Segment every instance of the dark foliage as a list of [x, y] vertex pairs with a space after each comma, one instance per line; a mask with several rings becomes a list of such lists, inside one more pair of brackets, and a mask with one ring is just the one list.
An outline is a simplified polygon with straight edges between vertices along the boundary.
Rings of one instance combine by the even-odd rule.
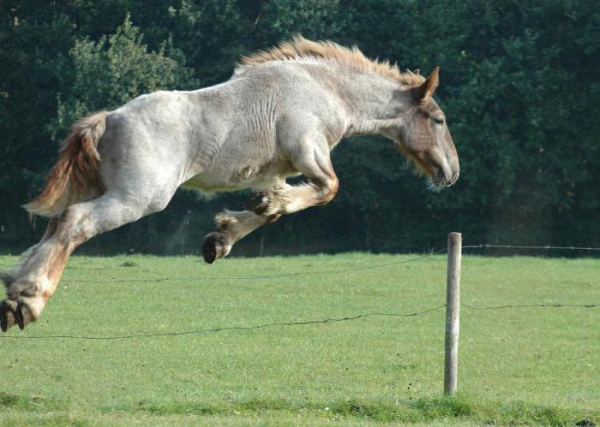
[[[447, 231], [462, 231], [467, 241], [506, 242], [518, 244], [600, 245], [600, 191], [600, 144], [596, 135], [600, 105], [600, 8], [596, 1], [554, 0], [544, 1], [342, 0], [169, 0], [158, 2], [71, 0], [54, 1], [0, 0], [0, 252], [17, 252], [34, 243], [45, 227], [43, 219], [31, 222], [19, 206], [38, 193], [72, 119], [97, 109], [114, 107], [142, 93], [160, 89], [185, 89], [211, 85], [227, 79], [240, 55], [269, 46], [298, 32], [312, 39], [330, 39], [343, 44], [356, 44], [369, 56], [396, 60], [402, 67], [427, 71], [440, 64], [442, 84], [437, 96], [447, 115], [462, 163], [462, 178], [456, 186], [439, 194], [428, 193], [420, 179], [401, 167], [402, 161], [390, 144], [380, 138], [359, 138], [342, 143], [332, 156], [341, 181], [340, 195], [329, 205], [287, 217], [247, 238], [236, 247], [235, 254], [276, 253], [355, 250], [392, 251], [422, 250], [443, 244]], [[247, 195], [226, 194], [210, 201], [182, 190], [166, 211], [86, 243], [82, 251], [103, 253], [131, 251], [162, 253], [188, 253], [197, 251], [203, 235], [212, 230], [212, 216], [224, 206], [239, 207]]]

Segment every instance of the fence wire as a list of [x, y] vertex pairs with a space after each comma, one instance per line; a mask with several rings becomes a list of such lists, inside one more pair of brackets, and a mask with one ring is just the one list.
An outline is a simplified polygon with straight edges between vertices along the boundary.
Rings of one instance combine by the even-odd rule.
[[[137, 338], [168, 337], [188, 335], [194, 335], [232, 331], [245, 331], [256, 330], [274, 327], [305, 326], [353, 321], [370, 317], [413, 317], [423, 315], [437, 311], [447, 306], [446, 302], [435, 307], [410, 313], [374, 313], [362, 314], [351, 316], [315, 320], [284, 322], [276, 322], [250, 326], [232, 326], [204, 329], [197, 329], [185, 331], [138, 333], [122, 335], [108, 336], [64, 335], [52, 335], [38, 336], [0, 335], [0, 338], [7, 339], [34, 340], [71, 339], [105, 341], [133, 339]], [[547, 304], [512, 304], [497, 306], [480, 307], [462, 303], [460, 306], [474, 310], [492, 310], [512, 308], [599, 308], [600, 304], [561, 304], [557, 303]]]
[[[35, 340], [49, 340], [66, 339], [106, 341], [158, 337], [193, 335], [231, 331], [246, 331], [277, 327], [304, 326], [345, 322], [358, 320], [370, 317], [412, 317], [419, 316], [434, 312], [446, 307], [446, 303], [434, 307], [410, 313], [389, 313], [379, 312], [314, 320], [266, 323], [252, 326], [232, 326], [204, 329], [198, 329], [183, 331], [142, 333], [108, 336], [62, 335], [24, 336], [0, 335], [0, 339]], [[311, 271], [255, 276], [177, 277], [167, 277], [151, 279], [127, 279], [71, 280], [64, 283], [135, 283], [174, 281], [236, 280], [254, 280], [316, 275], [347, 273], [382, 268], [419, 261], [438, 254], [447, 253], [446, 249], [432, 251], [413, 258], [392, 262], [347, 269]], [[540, 303], [510, 304], [494, 306], [477, 306], [461, 303], [461, 307], [478, 311], [507, 309], [512, 308], [599, 308], [600, 304]], [[569, 250], [600, 251], [600, 248], [587, 247], [533, 246], [513, 245], [477, 244], [479, 245], [463, 245], [462, 249], [483, 249], [487, 248], [547, 250]]]
[[445, 253], [446, 249], [441, 250], [433, 250], [427, 253], [413, 258], [386, 263], [345, 269], [331, 270], [308, 271], [267, 275], [245, 276], [202, 276], [168, 277], [149, 279], [73, 279], [63, 282], [64, 284], [83, 283], [149, 283], [171, 281], [207, 281], [230, 280], [234, 281], [238, 280], [242, 281], [247, 280], [260, 280], [304, 276], [349, 273], [388, 267], [418, 261], [440, 254]]
[[489, 306], [485, 307], [475, 306], [463, 303], [461, 303], [461, 307], [465, 307], [474, 310], [493, 310], [511, 308], [595, 308], [600, 307], [600, 304], [571, 304], [553, 303], [531, 304], [511, 304], [495, 306]]
[[506, 245], [494, 244], [484, 243], [486, 244], [466, 245], [461, 246], [464, 249], [485, 249], [489, 248], [502, 249], [511, 249], [534, 250], [560, 250], [583, 251], [600, 251], [600, 248], [592, 247], [559, 246], [555, 246], [547, 245], [543, 246], [527, 245]]
[[236, 326], [207, 329], [199, 329], [186, 331], [168, 332], [146, 333], [132, 334], [116, 336], [92, 336], [70, 335], [27, 336], [12, 336], [0, 335], [0, 338], [21, 339], [72, 339], [95, 340], [119, 340], [136, 338], [174, 336], [222, 332], [227, 331], [242, 331], [255, 330], [279, 326], [279, 327], [294, 326], [303, 326], [344, 322], [377, 316], [382, 317], [412, 317], [422, 315], [439, 310], [447, 305], [443, 304], [436, 307], [406, 314], [398, 313], [371, 313], [345, 317], [291, 322], [277, 322], [269, 323], [253, 326]]

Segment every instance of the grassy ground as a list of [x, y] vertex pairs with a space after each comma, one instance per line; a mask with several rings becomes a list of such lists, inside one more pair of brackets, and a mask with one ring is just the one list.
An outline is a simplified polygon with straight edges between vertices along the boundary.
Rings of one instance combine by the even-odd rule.
[[[600, 308], [511, 308], [481, 311], [462, 308], [459, 397], [451, 399], [442, 398], [444, 321], [444, 309], [413, 317], [370, 317], [345, 322], [117, 340], [34, 339], [0, 339], [0, 423], [7, 424], [87, 425], [142, 424], [264, 425], [379, 424], [390, 421], [432, 425], [463, 424], [542, 424], [571, 425], [586, 418], [600, 423]], [[169, 258], [126, 256], [105, 258], [73, 257], [58, 291], [41, 319], [24, 331], [12, 329], [6, 336], [20, 337], [58, 335], [113, 336], [312, 320], [379, 312], [408, 313], [443, 305], [445, 296], [445, 257], [437, 256], [409, 263], [352, 272], [290, 276], [252, 280], [217, 279], [226, 276], [257, 276], [364, 268], [414, 258], [407, 256], [351, 254], [334, 256], [222, 260], [209, 267], [193, 257]], [[600, 304], [600, 259], [487, 258], [468, 256], [463, 258], [462, 302], [477, 306], [538, 303]], [[201, 279], [135, 283], [137, 279], [192, 277]], [[0, 257], [0, 266], [11, 265], [15, 257]]]

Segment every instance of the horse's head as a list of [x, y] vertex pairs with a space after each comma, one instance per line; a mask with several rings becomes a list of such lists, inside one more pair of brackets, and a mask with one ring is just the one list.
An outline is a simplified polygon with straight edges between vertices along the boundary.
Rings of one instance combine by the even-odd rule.
[[426, 174], [433, 189], [440, 189], [450, 186], [455, 183], [458, 178], [460, 169], [458, 155], [443, 112], [433, 98], [433, 94], [439, 83], [439, 66], [429, 76], [422, 84], [407, 91], [408, 99], [408, 107], [405, 111], [404, 118], [395, 139], [400, 150], [408, 159], [412, 160], [419, 170]]

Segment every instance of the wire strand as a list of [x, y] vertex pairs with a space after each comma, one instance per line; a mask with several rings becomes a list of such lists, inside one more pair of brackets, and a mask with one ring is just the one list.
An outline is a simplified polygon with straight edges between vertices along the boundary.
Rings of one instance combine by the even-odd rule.
[[[256, 330], [273, 327], [303, 326], [344, 322], [356, 320], [371, 317], [413, 317], [427, 314], [444, 308], [448, 304], [442, 304], [438, 306], [420, 311], [405, 314], [401, 313], [371, 313], [345, 317], [303, 321], [289, 322], [275, 322], [252, 326], [234, 326], [184, 331], [145, 333], [139, 333], [111, 336], [60, 335], [34, 336], [20, 336], [0, 335], [0, 339], [42, 340], [63, 339], [96, 340], [101, 341], [121, 340], [141, 338], [193, 335], [231, 331], [243, 331]], [[505, 305], [480, 307], [462, 303], [461, 307], [480, 311], [513, 308], [599, 308], [600, 304], [565, 304], [559, 303], [537, 304], [509, 304]]]
[[168, 277], [149, 279], [76, 279], [66, 280], [63, 284], [82, 283], [144, 283], [174, 281], [193, 281], [222, 280], [255, 280], [281, 278], [315, 275], [334, 274], [362, 271], [387, 267], [419, 261], [441, 253], [445, 253], [446, 249], [433, 251], [414, 258], [387, 263], [348, 269], [313, 271], [309, 271], [269, 275], [247, 276], [224, 276], [184, 277]]
[[464, 249], [485, 249], [489, 248], [510, 249], [544, 250], [561, 250], [584, 251], [600, 251], [600, 248], [590, 247], [561, 246], [555, 246], [547, 245], [543, 246], [523, 245], [500, 245], [485, 243], [486, 244], [466, 245], [461, 246]]
[[[20, 336], [0, 335], [0, 338], [9, 339], [69, 339], [92, 340], [119, 340], [150, 337], [177, 336], [210, 333], [216, 333], [226, 331], [242, 331], [255, 330], [273, 327], [301, 326], [352, 321], [364, 318], [377, 316], [398, 317], [411, 317], [425, 314], [442, 309], [447, 304], [443, 304], [432, 308], [407, 314], [395, 313], [372, 313], [336, 318], [291, 322], [279, 322], [269, 323], [253, 326], [234, 326], [184, 331], [145, 333], [139, 333], [111, 336], [59, 335], [35, 336]], [[151, 279], [117, 280], [113, 279], [102, 280], [71, 280], [64, 283], [100, 283], [104, 282], [119, 283], [129, 283], [192, 280], [198, 281], [207, 280], [254, 280], [328, 274], [335, 274], [369, 270], [414, 262], [439, 254], [447, 252], [443, 249], [436, 251], [432, 251], [414, 258], [387, 263], [348, 269], [296, 272], [292, 273], [254, 276], [194, 277], [170, 277]], [[462, 303], [461, 306], [473, 310], [492, 310], [514, 308], [598, 308], [600, 304], [565, 304], [561, 303], [535, 304], [511, 304], [482, 307]], [[502, 248], [507, 249], [542, 249], [583, 250], [594, 251], [600, 248], [594, 248], [547, 246], [529, 246], [480, 244], [478, 245], [466, 245], [461, 248], [466, 249]]]
[[595, 308], [600, 307], [600, 304], [564, 304], [558, 303], [536, 304], [535, 303], [529, 304], [511, 304], [496, 306], [480, 307], [467, 304], [461, 302], [461, 306], [474, 310], [492, 310], [510, 308], [536, 308], [534, 307], [543, 308]]
[[407, 314], [395, 313], [374, 313], [362, 314], [338, 318], [331, 318], [319, 320], [314, 320], [291, 322], [279, 322], [269, 323], [253, 326], [236, 326], [207, 329], [200, 329], [185, 331], [146, 333], [131, 334], [114, 336], [95, 336], [73, 335], [22, 336], [14, 336], [0, 335], [0, 338], [9, 339], [69, 339], [92, 340], [121, 340], [138, 338], [176, 336], [210, 333], [216, 333], [226, 331], [240, 331], [255, 330], [278, 326], [282, 327], [291, 326], [302, 326], [320, 324], [325, 324], [352, 321], [369, 317], [381, 316], [390, 317], [412, 317], [422, 315], [436, 311], [446, 306], [446, 303], [432, 308]]

